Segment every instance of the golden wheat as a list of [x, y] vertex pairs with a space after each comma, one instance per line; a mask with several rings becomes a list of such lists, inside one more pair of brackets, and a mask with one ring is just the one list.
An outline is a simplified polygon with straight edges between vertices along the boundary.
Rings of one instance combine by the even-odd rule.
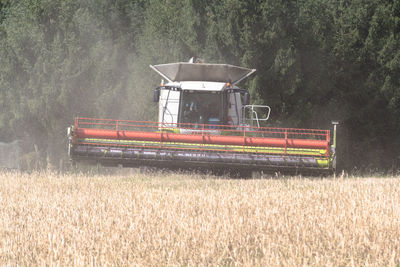
[[60, 175], [48, 173], [23, 174], [4, 172], [0, 174], [0, 265], [60, 265], [64, 266], [113, 265], [259, 265], [270, 266], [280, 265], [295, 266], [306, 265], [339, 266], [349, 265], [364, 266], [397, 266], [400, 262], [400, 178], [391, 178], [308, 179], [304, 178], [242, 180], [218, 179], [214, 177], [203, 178], [197, 175], [173, 174], [148, 175], [142, 174], [118, 175], [114, 176]]

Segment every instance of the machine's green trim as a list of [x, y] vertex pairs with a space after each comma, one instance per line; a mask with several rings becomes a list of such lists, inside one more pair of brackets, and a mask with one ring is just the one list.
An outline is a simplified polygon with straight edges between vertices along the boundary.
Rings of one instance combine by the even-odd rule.
[[331, 161], [327, 159], [316, 159], [318, 166], [322, 168], [328, 168], [330, 164], [329, 162]]

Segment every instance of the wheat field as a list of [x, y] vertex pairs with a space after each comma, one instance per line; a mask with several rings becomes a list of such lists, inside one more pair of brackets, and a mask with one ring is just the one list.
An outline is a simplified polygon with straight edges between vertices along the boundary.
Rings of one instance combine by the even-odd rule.
[[60, 175], [48, 172], [28, 174], [24, 173], [0, 172], [0, 265], [119, 266], [173, 266], [177, 265], [194, 266], [214, 265], [221, 266], [311, 266], [400, 266], [400, 177], [386, 178], [340, 178], [312, 179], [297, 177], [273, 179], [235, 180], [208, 176], [171, 173], [108, 175], [88, 175], [80, 174]]

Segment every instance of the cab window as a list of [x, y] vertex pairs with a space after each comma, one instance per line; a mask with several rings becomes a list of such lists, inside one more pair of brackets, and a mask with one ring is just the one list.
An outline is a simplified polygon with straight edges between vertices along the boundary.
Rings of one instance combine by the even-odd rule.
[[222, 94], [219, 92], [209, 92], [187, 91], [182, 92], [179, 121], [179, 122], [183, 123], [202, 124], [221, 125], [222, 124], [223, 112]]

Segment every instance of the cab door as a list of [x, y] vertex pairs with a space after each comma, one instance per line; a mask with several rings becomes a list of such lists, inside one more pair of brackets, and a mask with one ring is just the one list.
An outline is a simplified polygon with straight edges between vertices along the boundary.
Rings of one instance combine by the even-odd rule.
[[162, 123], [167, 124], [164, 126], [176, 127], [177, 125], [178, 120], [179, 106], [181, 94], [181, 91], [165, 89], [161, 89], [160, 93], [159, 110], [159, 122]]
[[239, 92], [230, 92], [227, 94], [228, 104], [228, 115], [227, 120], [228, 124], [233, 125], [239, 125], [242, 120], [242, 104], [241, 97]]

